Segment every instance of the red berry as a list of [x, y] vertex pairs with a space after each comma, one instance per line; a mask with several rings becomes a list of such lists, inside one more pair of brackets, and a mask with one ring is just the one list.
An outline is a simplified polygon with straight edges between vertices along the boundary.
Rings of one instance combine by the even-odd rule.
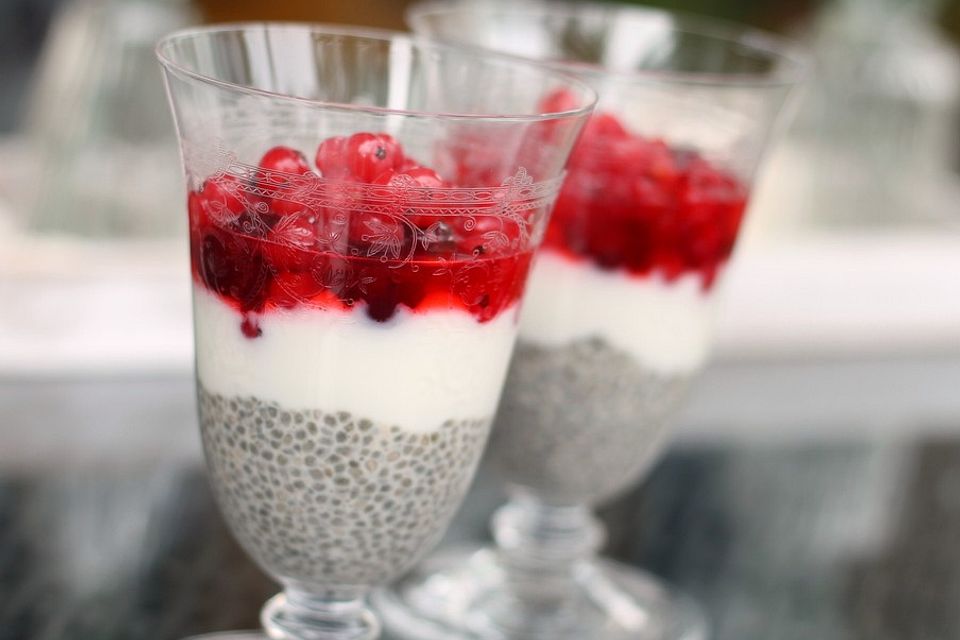
[[745, 195], [743, 186], [733, 177], [716, 169], [703, 159], [698, 159], [691, 163], [685, 176], [684, 193], [684, 200], [688, 202], [736, 202], [744, 199]]
[[491, 298], [490, 291], [493, 287], [491, 265], [490, 261], [472, 261], [460, 267], [453, 276], [453, 293], [474, 312], [481, 311], [489, 307]]
[[391, 185], [398, 186], [403, 180], [402, 176], [407, 174], [390, 169], [382, 173], [374, 180], [372, 184], [379, 185]]
[[266, 152], [259, 163], [260, 173], [258, 183], [261, 188], [278, 194], [269, 200], [270, 211], [279, 216], [303, 212], [308, 209], [304, 201], [304, 192], [309, 190], [309, 183], [296, 177], [312, 173], [305, 156], [298, 150], [283, 146], [277, 146]]
[[237, 220], [246, 210], [244, 186], [240, 179], [230, 173], [204, 181], [199, 192], [199, 205], [205, 215], [206, 220], [216, 225], [225, 226]]
[[219, 228], [210, 228], [202, 237], [199, 248], [200, 275], [209, 289], [223, 296], [234, 300], [243, 311], [260, 309], [265, 299], [266, 289], [270, 278], [269, 269], [255, 242], [249, 238]]
[[310, 213], [287, 216], [280, 220], [267, 236], [263, 246], [265, 257], [275, 272], [296, 271], [306, 271], [312, 267], [317, 248], [317, 215]]
[[310, 172], [311, 170], [303, 153], [290, 147], [282, 146], [276, 146], [266, 152], [259, 163], [259, 167], [266, 171], [274, 171], [297, 175], [301, 175]]
[[511, 239], [509, 234], [512, 224], [503, 220], [495, 215], [477, 215], [466, 218], [460, 217], [454, 219], [453, 224], [457, 238], [457, 247], [459, 253], [476, 256], [489, 256], [503, 251], [510, 243]]
[[414, 179], [419, 186], [431, 188], [442, 188], [447, 186], [442, 177], [435, 171], [426, 167], [414, 167], [404, 171], [404, 174], [408, 175]]
[[315, 161], [317, 168], [324, 178], [338, 180], [350, 177], [350, 169], [345, 152], [347, 138], [342, 136], [335, 136], [327, 139], [320, 144], [317, 150]]
[[370, 318], [380, 323], [390, 319], [395, 312], [396, 308], [402, 301], [402, 288], [398, 281], [402, 274], [387, 268], [381, 269], [370, 267], [360, 270], [359, 279], [362, 283], [359, 289], [360, 297], [367, 302], [367, 313]]
[[345, 143], [345, 155], [348, 166], [354, 178], [367, 183], [373, 182], [378, 176], [387, 171], [399, 168], [403, 162], [403, 154], [399, 144], [390, 136], [385, 134], [358, 133], [351, 136]]
[[359, 248], [362, 254], [372, 257], [378, 257], [386, 259], [400, 259], [409, 254], [413, 237], [413, 230], [403, 222], [401, 217], [396, 217], [386, 214], [382, 214], [354, 211], [350, 214], [349, 229], [349, 245], [353, 248]]
[[[253, 239], [259, 240], [265, 238], [280, 219], [280, 216], [272, 211], [261, 212], [259, 207], [253, 209], [249, 209], [237, 219], [231, 227], [236, 232]], [[266, 208], [267, 204], [261, 203], [262, 208]]]
[[450, 217], [436, 216], [416, 216], [416, 223], [420, 229], [416, 249], [420, 254], [446, 256], [455, 253], [457, 249], [456, 236], [452, 228], [452, 221]]
[[[567, 123], [560, 120], [547, 120], [532, 124], [526, 133], [520, 149], [519, 157], [526, 167], [532, 167], [537, 166], [540, 156], [550, 152], [557, 134], [568, 129]], [[579, 108], [581, 104], [575, 94], [563, 88], [559, 88], [546, 95], [537, 105], [539, 112], [544, 113], [559, 113], [573, 111]]]
[[596, 112], [588, 121], [583, 131], [581, 140], [585, 142], [595, 142], [610, 139], [614, 140], [627, 138], [629, 134], [627, 130], [615, 116], [607, 112]]
[[632, 137], [614, 116], [606, 113], [594, 114], [588, 122], [573, 152], [570, 162], [571, 172], [581, 172], [587, 175], [594, 175], [599, 179], [607, 179], [602, 174], [611, 174], [623, 175], [631, 170], [624, 164], [630, 161], [628, 149], [647, 143], [642, 138]]
[[676, 162], [676, 157], [664, 140], [657, 139], [650, 142], [648, 147], [644, 173], [660, 183], [666, 188], [675, 188], [675, 182], [680, 178], [680, 169]]
[[660, 141], [650, 141], [636, 136], [617, 140], [608, 139], [602, 147], [595, 147], [595, 164], [593, 168], [602, 172], [604, 181], [617, 180], [633, 180], [643, 177], [648, 177], [660, 183], [663, 187], [672, 190], [675, 182], [680, 176], [675, 164], [674, 157], [667, 146]]
[[272, 147], [260, 160], [257, 181], [259, 187], [266, 190], [280, 192], [271, 202], [283, 201], [286, 196], [294, 198], [298, 189], [302, 187], [304, 183], [297, 177], [312, 173], [305, 156], [298, 150], [283, 146]]
[[[416, 188], [442, 188], [448, 185], [437, 172], [431, 169], [415, 165], [404, 171], [398, 171], [388, 170], [377, 177], [373, 184], [399, 188], [404, 185]], [[440, 220], [437, 216], [421, 215], [412, 215], [398, 206], [395, 212], [397, 216], [404, 215], [414, 224], [423, 229]]]
[[553, 91], [540, 101], [538, 106], [540, 111], [546, 113], [556, 113], [575, 110], [580, 106], [576, 97], [573, 93], [563, 88], [560, 88]]
[[250, 314], [245, 314], [241, 324], [241, 330], [245, 337], [252, 339], [262, 336], [262, 331], [256, 318], [251, 316]]
[[436, 188], [442, 188], [447, 186], [445, 182], [437, 172], [429, 168], [414, 165], [404, 170], [389, 170], [382, 173], [374, 180], [374, 184], [383, 185], [397, 185], [404, 181], [406, 176], [412, 180], [412, 184], [417, 187]]

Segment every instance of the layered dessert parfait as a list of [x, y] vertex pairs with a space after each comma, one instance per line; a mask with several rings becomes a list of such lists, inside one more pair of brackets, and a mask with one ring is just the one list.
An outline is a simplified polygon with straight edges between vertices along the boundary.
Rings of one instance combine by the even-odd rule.
[[238, 164], [198, 180], [189, 197], [200, 418], [204, 446], [218, 499], [241, 543], [256, 560], [273, 573], [308, 584], [366, 585], [381, 582], [401, 573], [437, 541], [462, 498], [484, 446], [518, 329], [518, 304], [531, 260], [528, 220], [544, 216], [534, 210], [505, 212], [508, 188], [460, 189], [409, 157], [394, 139], [384, 134], [362, 133], [323, 140], [311, 161], [295, 148], [269, 148], [257, 167]]
[[653, 459], [663, 438], [665, 421], [675, 408], [690, 377], [702, 366], [708, 353], [714, 288], [732, 251], [746, 203], [748, 189], [736, 178], [693, 150], [673, 147], [662, 140], [633, 135], [610, 113], [597, 112], [589, 122], [572, 156], [569, 172], [533, 270], [521, 320], [521, 331], [490, 446], [490, 456], [510, 484], [528, 489], [546, 501], [567, 504], [599, 501], [628, 486]]

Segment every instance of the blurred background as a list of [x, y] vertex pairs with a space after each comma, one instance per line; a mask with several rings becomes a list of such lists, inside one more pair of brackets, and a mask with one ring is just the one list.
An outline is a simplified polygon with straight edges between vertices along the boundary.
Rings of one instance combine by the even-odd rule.
[[[719, 638], [956, 638], [960, 628], [960, 347], [960, 0], [659, 0], [650, 4], [743, 22], [788, 35], [810, 47], [816, 62], [791, 126], [773, 151], [760, 180], [738, 257], [726, 285], [715, 361], [697, 385], [679, 426], [679, 441], [646, 484], [605, 510], [612, 554], [651, 567], [695, 594], [707, 606]], [[159, 36], [178, 27], [210, 21], [269, 19], [348, 23], [402, 29], [406, 1], [100, 0], [0, 0], [0, 353], [0, 638], [173, 638], [182, 633], [254, 624], [259, 604], [271, 588], [225, 534], [203, 483], [192, 393], [192, 343], [184, 202], [173, 130], [152, 49]], [[484, 536], [483, 524], [498, 498], [496, 487], [483, 475], [450, 537]]]

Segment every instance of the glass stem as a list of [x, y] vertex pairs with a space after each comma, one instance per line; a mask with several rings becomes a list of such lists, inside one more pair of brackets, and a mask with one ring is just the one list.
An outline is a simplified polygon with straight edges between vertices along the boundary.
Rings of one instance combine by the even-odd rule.
[[501, 603], [497, 617], [504, 627], [535, 627], [551, 633], [558, 628], [573, 626], [577, 617], [576, 574], [577, 568], [594, 555], [602, 543], [604, 535], [602, 526], [585, 505], [555, 505], [546, 503], [529, 494], [516, 492], [507, 503], [496, 512], [493, 519], [493, 531], [499, 563], [503, 571], [509, 601]]
[[284, 591], [272, 598], [261, 611], [261, 622], [269, 638], [273, 640], [375, 640], [380, 637], [380, 625], [366, 605], [363, 590], [354, 590], [320, 594], [312, 590], [293, 583], [286, 583]]

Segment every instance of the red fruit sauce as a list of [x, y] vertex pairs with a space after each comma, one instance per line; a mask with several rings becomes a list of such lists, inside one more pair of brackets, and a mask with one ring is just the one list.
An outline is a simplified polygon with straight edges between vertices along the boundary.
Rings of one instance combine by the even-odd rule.
[[[227, 173], [209, 178], [188, 196], [192, 265], [195, 280], [242, 313], [241, 332], [250, 339], [263, 335], [256, 318], [273, 310], [306, 307], [347, 310], [359, 305], [373, 321], [387, 321], [402, 307], [419, 313], [431, 309], [463, 308], [484, 323], [514, 304], [521, 296], [532, 253], [529, 243], [520, 239], [520, 225], [498, 216], [489, 201], [476, 204], [473, 216], [464, 215], [473, 205], [469, 200], [456, 202], [456, 216], [421, 211], [415, 216], [399, 209], [395, 214], [365, 212], [364, 201], [356, 195], [373, 189], [381, 204], [403, 189], [447, 189], [451, 187], [433, 169], [419, 166], [405, 155], [399, 144], [388, 135], [363, 133], [344, 138], [330, 138], [320, 144], [315, 157], [319, 173], [315, 173], [301, 152], [284, 146], [268, 150], [248, 181]], [[322, 178], [359, 186], [338, 206], [303, 197]]]
[[[345, 197], [341, 206], [306, 204], [301, 194], [321, 178], [377, 189], [381, 198], [407, 189], [436, 190], [487, 184], [499, 170], [497, 157], [462, 158], [450, 183], [431, 168], [420, 166], [387, 134], [360, 133], [323, 140], [315, 154], [316, 173], [299, 150], [277, 146], [266, 152], [252, 178], [245, 182], [231, 173], [212, 177], [188, 196], [193, 277], [243, 314], [242, 333], [252, 339], [263, 334], [255, 318], [272, 310], [307, 306], [348, 309], [361, 305], [372, 320], [386, 322], [402, 307], [419, 313], [434, 308], [463, 308], [483, 323], [514, 304], [521, 295], [532, 255], [528, 246], [515, 250], [521, 227], [490, 214], [489, 203], [477, 205], [475, 216], [463, 215], [472, 203], [458, 201], [456, 217], [399, 211], [394, 215], [370, 212], [353, 196]], [[664, 141], [633, 135], [610, 113], [594, 114], [575, 149], [543, 246], [575, 260], [588, 260], [603, 269], [620, 270], [642, 277], [657, 273], [670, 280], [687, 273], [698, 273], [708, 290], [733, 249], [747, 200], [747, 189], [735, 177], [713, 166], [694, 151], [671, 148]], [[563, 103], [563, 96], [549, 96], [544, 104]]]
[[[659, 273], [669, 281], [687, 273], [699, 273], [705, 291], [713, 285], [718, 272], [733, 250], [747, 201], [748, 190], [736, 177], [713, 166], [694, 151], [669, 147], [663, 140], [631, 135], [611, 113], [597, 112], [589, 121], [572, 155], [566, 180], [557, 201], [543, 246], [577, 260], [587, 259], [602, 269], [620, 269], [639, 277]], [[545, 104], [563, 104], [562, 96], [549, 96]]]

